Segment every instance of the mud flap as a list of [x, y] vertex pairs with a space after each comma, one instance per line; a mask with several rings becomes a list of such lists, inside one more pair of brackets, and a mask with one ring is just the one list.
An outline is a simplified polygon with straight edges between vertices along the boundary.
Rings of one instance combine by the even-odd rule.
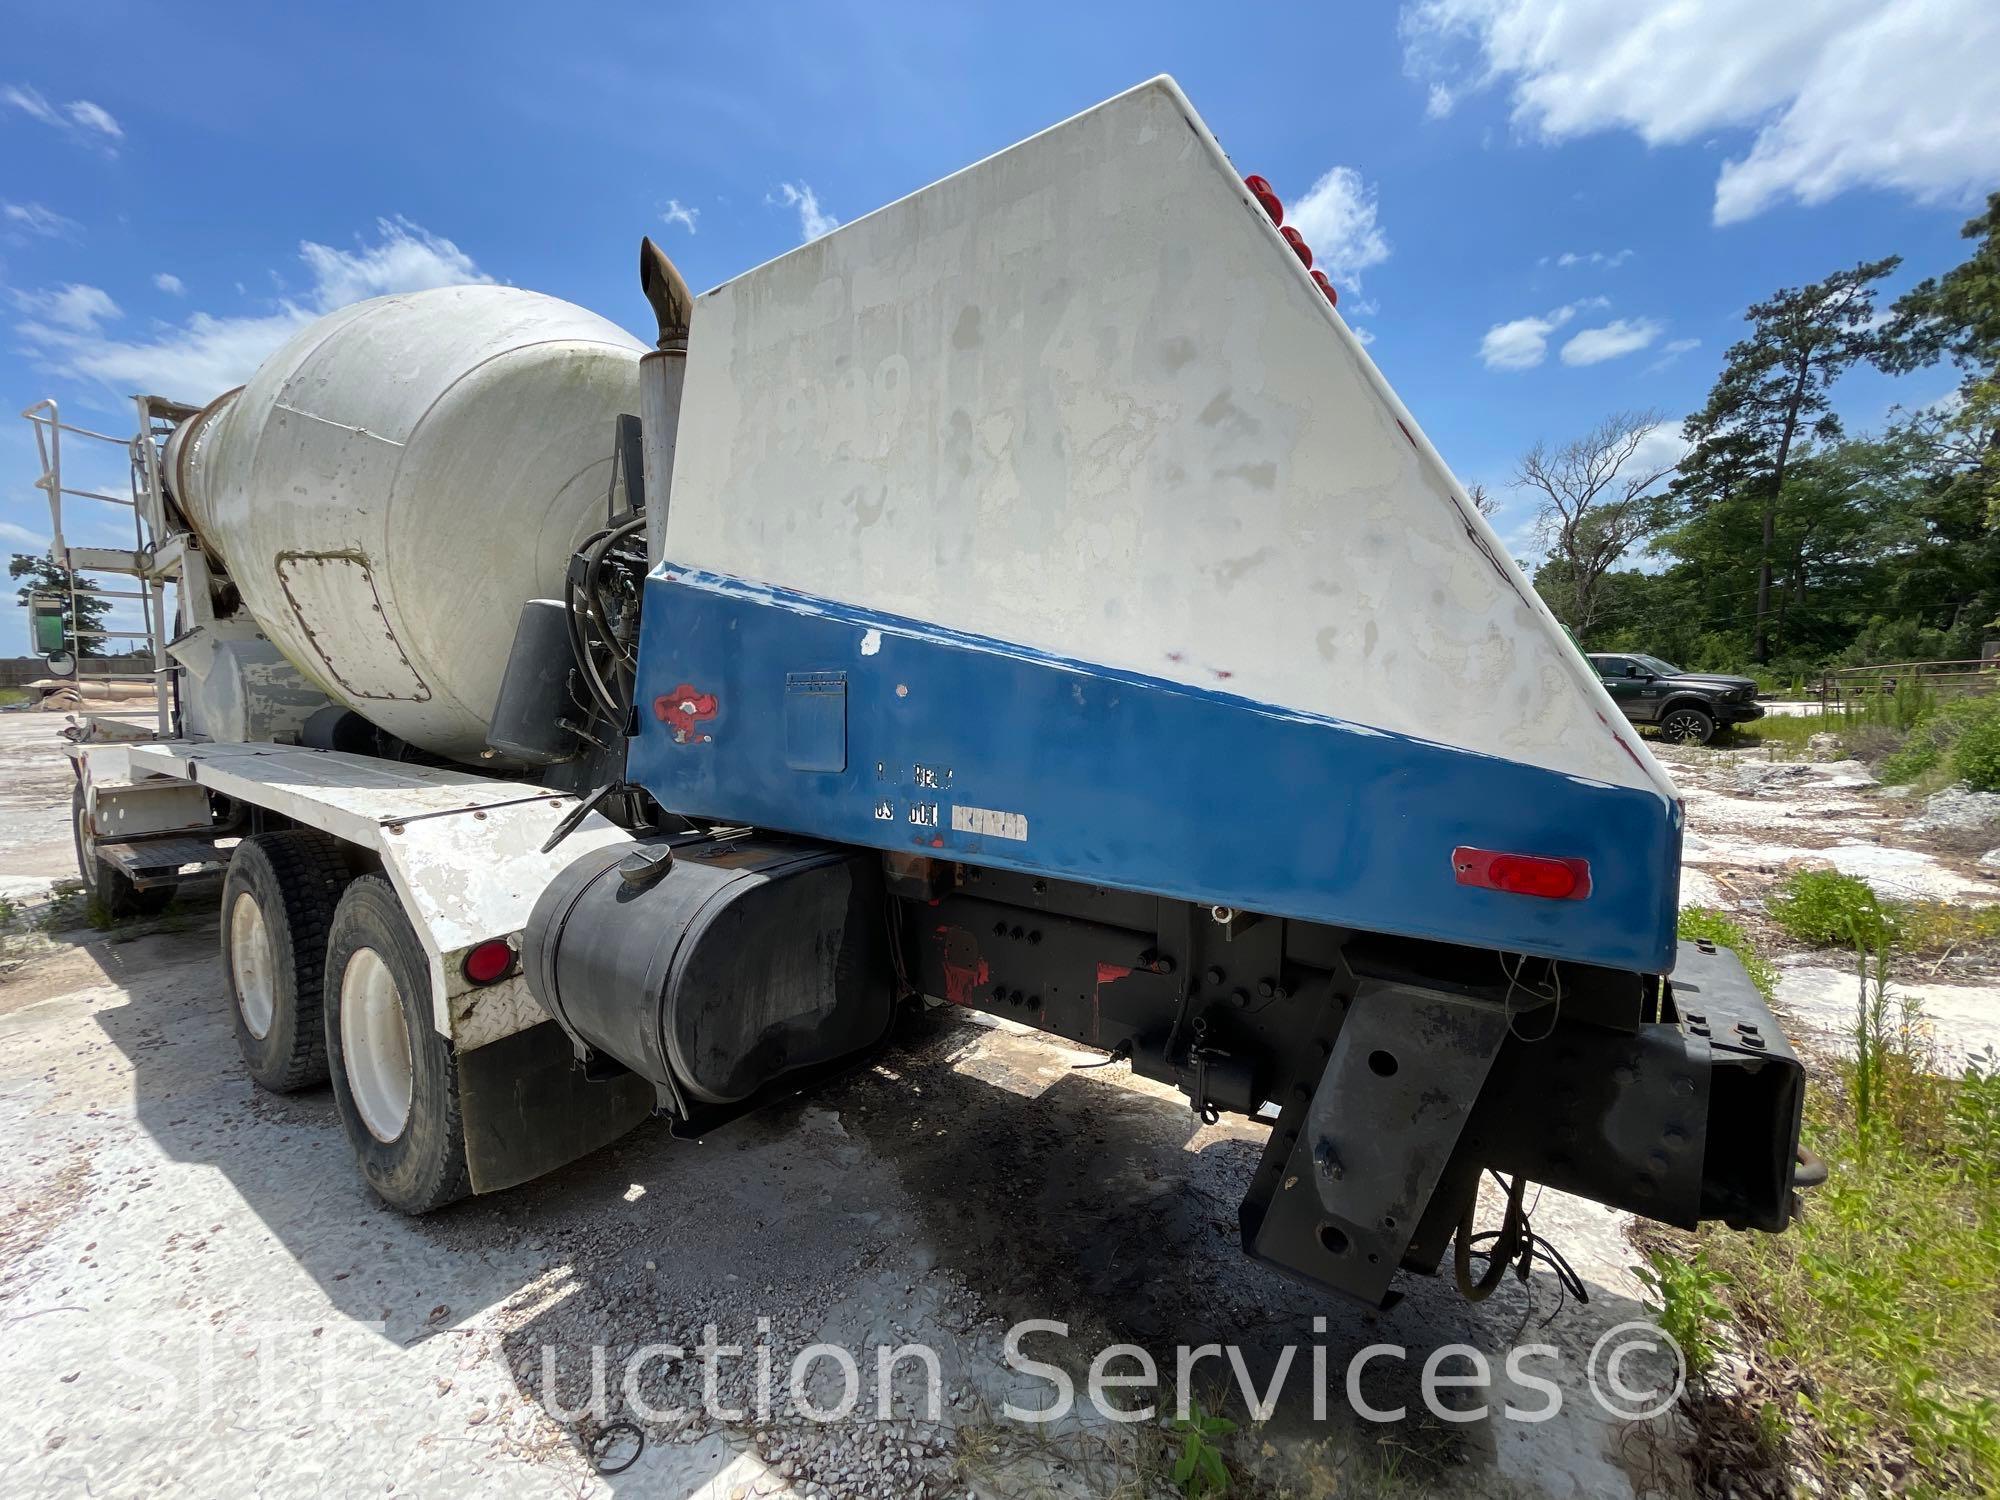
[[593, 1152], [631, 1130], [653, 1111], [654, 1088], [628, 1072], [591, 1082], [576, 1064], [570, 1040], [552, 1020], [457, 1055], [459, 1094], [470, 1183], [475, 1192], [486, 1193], [514, 1186]]

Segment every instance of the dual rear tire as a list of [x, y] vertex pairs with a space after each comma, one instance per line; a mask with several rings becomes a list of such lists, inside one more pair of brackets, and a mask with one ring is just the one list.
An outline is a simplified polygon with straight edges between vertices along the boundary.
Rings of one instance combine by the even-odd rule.
[[429, 959], [385, 876], [353, 873], [344, 843], [311, 830], [287, 830], [244, 838], [232, 858], [222, 898], [221, 933], [225, 977], [239, 1050], [255, 1083], [274, 1092], [291, 1092], [331, 1079], [339, 1115], [365, 1180], [386, 1202], [405, 1212], [422, 1214], [469, 1192], [455, 1058], [432, 1022]]

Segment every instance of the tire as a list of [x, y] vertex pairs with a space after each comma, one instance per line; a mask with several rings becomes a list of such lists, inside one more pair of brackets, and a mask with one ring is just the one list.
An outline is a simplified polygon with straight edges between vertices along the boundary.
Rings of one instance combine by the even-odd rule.
[[1660, 725], [1661, 737], [1669, 743], [1701, 745], [1709, 744], [1716, 731], [1715, 718], [1703, 708], [1690, 704], [1683, 704], [1670, 709], [1662, 717]]
[[95, 853], [95, 839], [87, 828], [86, 801], [80, 781], [73, 789], [71, 824], [79, 874], [88, 900], [98, 906], [112, 919], [122, 921], [156, 915], [170, 903], [176, 893], [174, 885], [164, 885], [139, 888], [122, 872], [102, 862]]
[[470, 1192], [455, 1056], [433, 1024], [430, 962], [387, 878], [370, 874], [353, 881], [334, 915], [325, 971], [326, 1048], [341, 1119], [365, 1180], [387, 1204], [409, 1214], [422, 1214], [460, 1199]]
[[231, 858], [221, 897], [220, 936], [224, 973], [239, 1051], [254, 1082], [270, 1092], [287, 1093], [326, 1081], [328, 1074], [323, 1017], [323, 971], [333, 913], [350, 875], [342, 843], [316, 831], [288, 830], [243, 838]]

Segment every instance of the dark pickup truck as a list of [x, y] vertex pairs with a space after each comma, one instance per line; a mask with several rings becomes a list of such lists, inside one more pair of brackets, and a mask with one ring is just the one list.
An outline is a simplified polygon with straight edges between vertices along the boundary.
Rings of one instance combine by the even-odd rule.
[[1674, 743], [1706, 744], [1719, 727], [1756, 720], [1765, 710], [1755, 701], [1757, 689], [1754, 680], [1739, 676], [1687, 673], [1659, 659], [1641, 654], [1593, 654], [1589, 657], [1605, 687], [1631, 723], [1657, 725], [1662, 738]]

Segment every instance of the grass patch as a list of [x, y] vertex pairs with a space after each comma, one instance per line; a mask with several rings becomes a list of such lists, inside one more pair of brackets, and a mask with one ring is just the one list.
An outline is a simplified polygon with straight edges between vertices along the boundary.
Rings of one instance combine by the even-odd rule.
[[0, 708], [12, 707], [29, 702], [29, 694], [23, 689], [15, 687], [0, 687]]
[[1819, 714], [1772, 716], [1732, 727], [1727, 733], [1730, 747], [1768, 747], [1781, 759], [1802, 757], [1812, 735], [1838, 731], [1839, 717]]
[[[1924, 1032], [1920, 1007], [1887, 985], [1888, 936], [1923, 931], [1929, 910], [1888, 913], [1841, 885], [1814, 881], [1790, 891], [1794, 921], [1845, 942], [1874, 922], [1884, 942], [1856, 960], [1855, 1057], [1815, 1064], [1806, 1106], [1805, 1143], [1829, 1163], [1828, 1182], [1804, 1194], [1803, 1217], [1781, 1236], [1704, 1229], [1687, 1255], [1655, 1255], [1646, 1282], [1695, 1369], [1711, 1363], [1734, 1322], [1764, 1398], [1736, 1424], [1755, 1435], [1758, 1450], [1811, 1470], [1825, 1493], [2000, 1497], [2000, 1059], [1990, 1054], [1958, 1080], [1939, 1074]], [[1682, 919], [1718, 942], [1743, 936], [1718, 914], [1694, 912]], [[1696, 1391], [1690, 1410], [1716, 1397]]]
[[[1801, 870], [1787, 876], [1767, 899], [1766, 909], [1773, 922], [1791, 939], [1818, 948], [1862, 949], [1873, 955], [1891, 947], [1910, 956], [1939, 956], [1956, 951], [1979, 950], [2000, 942], [2000, 905], [1971, 905], [1940, 901], [1901, 902], [1879, 898], [1863, 880], [1831, 871]], [[1697, 929], [1689, 929], [1690, 914], [1683, 913], [1682, 937], [1706, 937], [1744, 953], [1743, 929], [1718, 912], [1696, 917]]]
[[[1810, 1101], [1806, 1140], [1829, 1161], [1830, 1181], [1809, 1195], [1804, 1219], [1783, 1236], [1704, 1234], [1704, 1249], [1739, 1323], [1780, 1367], [1796, 1410], [1786, 1416], [1794, 1450], [1835, 1483], [1869, 1493], [2000, 1496], [2000, 1389], [2000, 1180], [2000, 1092], [1985, 1072], [1954, 1085], [1929, 1073], [1894, 1037], [1875, 1060], [1877, 1096], [1867, 1125], [1857, 1117], [1854, 1064]], [[1983, 1141], [1983, 1154], [1959, 1150], [1961, 1142]]]
[[1983, 947], [2000, 941], [2000, 905], [1970, 906], [1938, 901], [1925, 901], [1896, 906], [1895, 918], [1901, 938], [1901, 947], [1914, 954], [1937, 955], [1957, 950]]

